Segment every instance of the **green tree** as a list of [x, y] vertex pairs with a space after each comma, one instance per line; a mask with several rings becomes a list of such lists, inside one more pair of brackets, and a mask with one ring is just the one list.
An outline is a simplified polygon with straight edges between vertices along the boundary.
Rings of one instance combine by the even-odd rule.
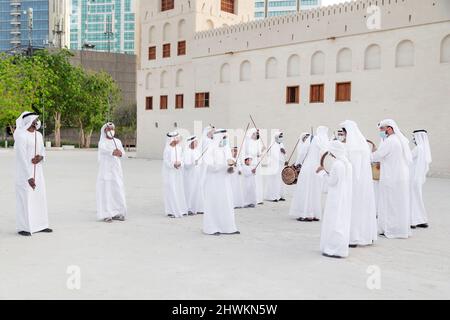
[[121, 104], [113, 110], [113, 116], [112, 118], [116, 126], [116, 130], [120, 136], [125, 146], [129, 145], [135, 142], [136, 137], [137, 123], [137, 108], [136, 104]]
[[79, 72], [79, 93], [75, 104], [71, 111], [72, 118], [80, 130], [80, 147], [86, 148], [90, 148], [92, 134], [94, 130], [99, 130], [104, 123], [109, 120], [112, 108], [116, 107], [120, 100], [120, 91], [117, 85], [108, 73], [100, 72], [98, 73], [77, 71]]
[[25, 110], [41, 111], [46, 105], [49, 106], [52, 102], [49, 98], [49, 93], [48, 89], [54, 79], [52, 71], [46, 64], [45, 60], [38, 57], [10, 56], [2, 55], [0, 59], [0, 125], [3, 127], [8, 127], [14, 132], [15, 119]]
[[69, 59], [72, 55], [69, 50], [64, 49], [55, 53], [51, 53], [45, 50], [41, 51], [37, 54], [45, 63], [52, 73], [52, 77], [47, 88], [48, 92], [48, 99], [50, 100], [47, 111], [52, 115], [54, 124], [55, 146], [60, 148], [61, 144], [61, 130], [63, 117], [69, 113], [71, 108], [78, 99], [77, 95], [79, 94], [79, 73], [73, 65], [71, 65]]

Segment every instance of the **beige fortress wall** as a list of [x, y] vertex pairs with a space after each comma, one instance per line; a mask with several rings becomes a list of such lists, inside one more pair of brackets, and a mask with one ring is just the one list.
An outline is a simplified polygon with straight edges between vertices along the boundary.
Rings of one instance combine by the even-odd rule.
[[[450, 1], [407, 0], [402, 1], [384, 1], [385, 5], [381, 7], [381, 30], [367, 30], [364, 17], [369, 3], [376, 4], [382, 1], [356, 1], [352, 10], [348, 4], [304, 13], [289, 17], [281, 17], [202, 32], [195, 34], [191, 56], [182, 64], [174, 63], [152, 69], [152, 73], [166, 71], [173, 75], [181, 68], [188, 75], [183, 87], [177, 88], [172, 81], [168, 87], [160, 89], [157, 77], [152, 88], [145, 89], [145, 76], [148, 70], [139, 70], [138, 109], [138, 152], [141, 157], [161, 158], [165, 132], [173, 129], [174, 121], [181, 127], [193, 131], [193, 121], [198, 120], [230, 128], [244, 128], [251, 113], [261, 128], [280, 128], [285, 131], [288, 149], [292, 149], [299, 134], [319, 125], [328, 125], [331, 131], [337, 130], [339, 123], [346, 119], [356, 120], [368, 138], [378, 143], [377, 124], [382, 118], [393, 117], [408, 136], [415, 129], [428, 129], [433, 151], [432, 174], [436, 176], [450, 176], [450, 137], [447, 132], [450, 118], [450, 63], [440, 60], [445, 58], [450, 37]], [[412, 41], [414, 48], [414, 67], [396, 67], [396, 58], [402, 60], [402, 55], [397, 54], [397, 45], [404, 40]], [[365, 50], [372, 44], [379, 45], [381, 52], [381, 68], [376, 70], [365, 70]], [[352, 102], [335, 102], [335, 82], [352, 81]], [[309, 104], [309, 86], [316, 83], [325, 83], [325, 103]], [[325, 70], [323, 75], [311, 75], [311, 61], [313, 54], [320, 50], [325, 54]], [[337, 72], [338, 54], [343, 47], [351, 50], [351, 72]], [[194, 109], [194, 92], [210, 91], [211, 105], [210, 109]], [[285, 104], [285, 93], [287, 85], [300, 85], [301, 104]], [[287, 61], [292, 54], [300, 56], [300, 70], [298, 76], [287, 77]], [[245, 59], [251, 63], [251, 81], [240, 81], [240, 65]], [[266, 80], [266, 61], [272, 57], [277, 61], [276, 78]], [[185, 110], [175, 110], [171, 101], [176, 93], [185, 93]], [[159, 94], [169, 94], [169, 110], [159, 110]], [[229, 82], [222, 84], [220, 70], [224, 63], [229, 63]], [[145, 96], [154, 96], [154, 111], [145, 111]], [[312, 14], [323, 14], [318, 18], [312, 18]], [[258, 27], [262, 23], [266, 23], [265, 28]], [[340, 9], [342, 13], [330, 14]], [[311, 20], [305, 22], [307, 14]]]

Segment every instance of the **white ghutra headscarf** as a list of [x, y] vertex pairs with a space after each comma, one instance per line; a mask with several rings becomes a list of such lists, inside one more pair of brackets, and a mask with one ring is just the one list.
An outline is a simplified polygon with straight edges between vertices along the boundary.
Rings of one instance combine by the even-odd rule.
[[18, 136], [30, 128], [31, 124], [37, 119], [39, 118], [38, 114], [37, 114], [33, 112], [25, 111], [16, 120], [16, 128], [13, 135], [15, 140], [17, 140]]
[[347, 131], [345, 146], [350, 156], [354, 166], [354, 175], [359, 179], [362, 168], [367, 164], [363, 163], [363, 158], [370, 158], [370, 149], [367, 141], [357, 126], [356, 122], [349, 120], [347, 120], [339, 125]]
[[378, 126], [379, 128], [383, 127], [387, 127], [389, 126], [393, 128], [394, 133], [398, 136], [401, 143], [403, 156], [404, 160], [409, 164], [412, 162], [412, 156], [411, 151], [409, 145], [409, 141], [403, 134], [395, 121], [391, 119], [385, 119], [380, 122]]
[[415, 168], [414, 173], [414, 178], [425, 183], [427, 172], [428, 174], [430, 163], [431, 165], [432, 159], [427, 131], [423, 130], [418, 130], [413, 133], [414, 140], [417, 146], [417, 155]]

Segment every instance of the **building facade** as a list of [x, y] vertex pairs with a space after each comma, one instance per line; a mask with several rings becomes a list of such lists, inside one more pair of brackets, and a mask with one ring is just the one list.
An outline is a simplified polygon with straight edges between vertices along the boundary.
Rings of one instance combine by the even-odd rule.
[[446, 130], [450, 116], [450, 2], [446, 0], [415, 0], [393, 1], [362, 0], [301, 12], [297, 14], [247, 22], [245, 17], [252, 16], [253, 8], [242, 6], [243, 1], [233, 1], [239, 6], [231, 13], [222, 11], [224, 1], [204, 1], [205, 5], [196, 8], [191, 2], [178, 0], [166, 10], [161, 10], [161, 2], [152, 3], [141, 2], [142, 20], [140, 66], [137, 75], [138, 137], [138, 155], [142, 157], [161, 158], [166, 132], [178, 127], [199, 134], [198, 121], [232, 129], [245, 128], [251, 113], [260, 128], [284, 130], [288, 149], [292, 149], [300, 133], [322, 125], [329, 126], [331, 131], [337, 130], [339, 123], [347, 119], [355, 120], [369, 140], [378, 141], [377, 123], [383, 118], [394, 118], [408, 137], [414, 129], [428, 129], [433, 153], [431, 173], [439, 176], [450, 175], [450, 137]]
[[136, 0], [71, 0], [70, 25], [70, 48], [76, 50], [80, 50], [87, 46], [95, 46], [92, 50], [108, 52], [135, 54], [135, 24], [136, 20], [135, 13]]
[[[13, 51], [21, 47], [25, 47], [29, 45], [31, 35], [31, 43], [33, 47], [46, 48], [59, 48], [68, 47], [69, 31], [69, 0], [29, 0], [25, 1], [15, 0], [0, 0], [0, 51]], [[32, 30], [30, 34], [28, 10], [33, 9]]]
[[[0, 0], [0, 51], [12, 51], [16, 48], [29, 45], [31, 36], [31, 45], [38, 47], [47, 47], [50, 39], [50, 14], [49, 10], [50, 4], [50, 0]], [[28, 15], [27, 12], [32, 7], [33, 13], [32, 33], [30, 32]]]
[[301, 10], [307, 10], [315, 8], [321, 6], [321, 0], [255, 0], [255, 19], [263, 19], [269, 17], [290, 14], [297, 12]]

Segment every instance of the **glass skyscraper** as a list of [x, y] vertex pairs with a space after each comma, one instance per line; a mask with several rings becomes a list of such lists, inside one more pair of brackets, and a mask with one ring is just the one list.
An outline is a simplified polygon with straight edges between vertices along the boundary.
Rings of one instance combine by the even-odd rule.
[[70, 25], [70, 48], [79, 50], [85, 47], [91, 47], [95, 46], [93, 50], [109, 52], [115, 52], [135, 54], [135, 13], [134, 0], [71, 0]]
[[321, 5], [321, 0], [255, 0], [255, 19], [261, 19], [267, 16], [267, 17], [283, 15], [296, 12], [299, 6], [301, 10], [305, 10], [317, 7]]
[[0, 0], [0, 51], [11, 51], [20, 46], [27, 46], [29, 43], [29, 38], [30, 34], [28, 24], [28, 17], [26, 12], [29, 8], [33, 8], [33, 16], [32, 43], [33, 47], [43, 47], [48, 46], [49, 38], [49, 0]]

